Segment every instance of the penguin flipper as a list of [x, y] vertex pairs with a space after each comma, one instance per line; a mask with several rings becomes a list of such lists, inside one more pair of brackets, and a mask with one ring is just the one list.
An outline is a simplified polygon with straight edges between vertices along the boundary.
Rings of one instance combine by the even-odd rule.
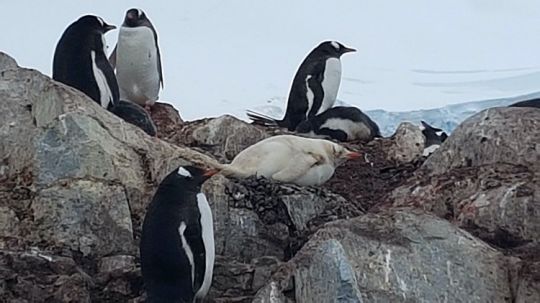
[[252, 120], [254, 124], [258, 125], [269, 126], [280, 126], [280, 121], [272, 118], [266, 115], [249, 110], [248, 109], [246, 113], [248, 117], [248, 118]]
[[196, 222], [191, 222], [187, 227], [184, 233], [184, 236], [189, 247], [193, 255], [193, 280], [192, 282], [194, 293], [196, 293], [203, 283], [204, 279], [204, 275], [206, 267], [206, 259], [204, 243], [202, 237], [202, 228]]
[[116, 59], [117, 45], [115, 45], [115, 47], [109, 57], [108, 60], [110, 64], [113, 69], [113, 71], [116, 67]]
[[320, 162], [320, 159], [314, 155], [310, 153], [307, 154], [303, 153], [302, 154], [298, 154], [291, 158], [286, 168], [272, 175], [272, 179], [282, 182], [292, 182], [298, 179], [304, 175], [309, 169], [315, 165]]

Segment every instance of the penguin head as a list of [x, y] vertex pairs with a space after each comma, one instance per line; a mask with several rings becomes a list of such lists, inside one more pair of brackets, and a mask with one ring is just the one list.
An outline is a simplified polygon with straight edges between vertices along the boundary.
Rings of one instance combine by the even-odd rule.
[[183, 186], [187, 188], [194, 188], [199, 189], [205, 181], [218, 172], [217, 170], [210, 169], [206, 170], [198, 167], [192, 166], [180, 166], [177, 170], [172, 172], [168, 177], [172, 177], [171, 178], [175, 185], [181, 184]]
[[448, 137], [448, 136], [442, 129], [436, 128], [428, 124], [424, 121], [421, 121], [422, 126], [420, 127], [422, 131], [422, 133], [425, 137], [426, 139], [426, 143], [425, 145], [426, 147], [430, 145], [436, 144], [440, 144], [445, 141]]
[[349, 48], [340, 43], [336, 41], [325, 41], [320, 44], [316, 49], [320, 52], [330, 56], [333, 57], [339, 58], [344, 54], [348, 52], [355, 52], [356, 50], [352, 48]]
[[123, 25], [127, 27], [149, 26], [151, 26], [151, 24], [145, 13], [140, 9], [136, 8], [132, 8], [127, 11], [125, 16], [124, 23]]
[[100, 17], [92, 15], [85, 15], [77, 20], [76, 22], [80, 28], [82, 28], [88, 31], [88, 32], [101, 34], [101, 35], [111, 30], [116, 28], [116, 26], [105, 23], [103, 19]]
[[357, 159], [361, 157], [361, 153], [351, 151], [341, 145], [328, 141], [325, 142], [329, 142], [328, 143], [326, 147], [327, 154], [329, 154], [329, 158], [334, 161], [333, 162], [336, 167], [342, 164], [348, 160], [352, 160]]

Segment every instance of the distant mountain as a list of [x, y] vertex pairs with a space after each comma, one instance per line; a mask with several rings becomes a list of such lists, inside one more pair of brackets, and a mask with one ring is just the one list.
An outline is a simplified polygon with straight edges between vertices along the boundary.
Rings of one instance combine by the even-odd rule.
[[[371, 110], [365, 111], [379, 126], [383, 136], [388, 136], [392, 135], [399, 124], [406, 121], [418, 124], [423, 120], [432, 125], [442, 129], [449, 133], [453, 131], [460, 123], [468, 117], [486, 108], [495, 107], [507, 106], [516, 102], [529, 99], [540, 98], [540, 92], [512, 97], [468, 102], [449, 105], [439, 108], [397, 112], [381, 110]], [[274, 98], [268, 101], [266, 105], [258, 106], [253, 109], [256, 111], [272, 117], [282, 118], [284, 110], [281, 106], [285, 101], [280, 98]], [[345, 102], [338, 100], [335, 105], [344, 106], [350, 106]]]

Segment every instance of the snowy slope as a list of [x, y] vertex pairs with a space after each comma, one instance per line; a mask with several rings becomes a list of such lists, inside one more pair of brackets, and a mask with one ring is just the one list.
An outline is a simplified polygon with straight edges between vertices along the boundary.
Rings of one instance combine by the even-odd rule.
[[[540, 92], [513, 97], [468, 102], [464, 103], [448, 105], [440, 108], [416, 110], [411, 111], [395, 112], [380, 110], [370, 110], [365, 112], [379, 125], [382, 135], [387, 136], [392, 134], [401, 122], [407, 121], [419, 124], [421, 120], [423, 120], [434, 126], [441, 128], [448, 132], [450, 132], [466, 118], [486, 108], [506, 106], [519, 101], [536, 98], [540, 98]], [[282, 98], [273, 98], [264, 105], [254, 107], [253, 110], [272, 117], [281, 118], [284, 113], [283, 105], [286, 101]], [[348, 104], [339, 100], [336, 105], [346, 105]], [[246, 118], [243, 112], [236, 115], [244, 119]]]

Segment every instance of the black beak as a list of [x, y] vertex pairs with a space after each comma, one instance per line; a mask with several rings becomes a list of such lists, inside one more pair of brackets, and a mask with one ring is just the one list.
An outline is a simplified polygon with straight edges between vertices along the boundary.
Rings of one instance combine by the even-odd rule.
[[116, 29], [116, 26], [107, 24], [104, 24], [104, 33], [105, 33], [111, 30]]
[[342, 48], [342, 53], [352, 52], [356, 52], [356, 49], [345, 47]]

